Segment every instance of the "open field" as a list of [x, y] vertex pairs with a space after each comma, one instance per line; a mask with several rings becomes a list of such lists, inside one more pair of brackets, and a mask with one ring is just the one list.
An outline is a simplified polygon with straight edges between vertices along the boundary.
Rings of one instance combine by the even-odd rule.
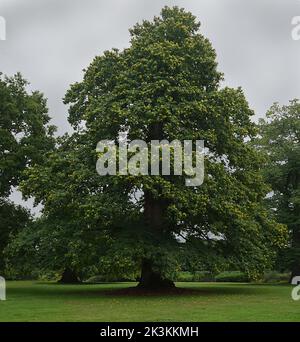
[[0, 301], [0, 321], [200, 321], [300, 321], [300, 301], [295, 302], [291, 298], [291, 285], [270, 285], [219, 283], [177, 283], [177, 286], [193, 290], [179, 295], [134, 295], [118, 293], [118, 289], [129, 287], [135, 285], [131, 283], [99, 284], [95, 285], [60, 285], [52, 283], [47, 283], [24, 281], [7, 282], [7, 301]]

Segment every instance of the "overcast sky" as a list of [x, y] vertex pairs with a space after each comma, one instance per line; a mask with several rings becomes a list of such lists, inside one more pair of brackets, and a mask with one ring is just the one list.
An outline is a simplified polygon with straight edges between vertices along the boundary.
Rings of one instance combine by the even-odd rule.
[[[0, 72], [11, 75], [19, 71], [30, 81], [32, 89], [37, 89], [43, 92], [48, 99], [49, 112], [60, 134], [70, 130], [67, 120], [67, 109], [62, 103], [62, 99], [70, 84], [82, 80], [82, 69], [87, 67], [95, 55], [100, 55], [105, 50], [115, 47], [121, 49], [129, 45], [129, 28], [144, 19], [150, 19], [159, 13], [161, 8], [166, 5], [177, 5], [191, 11], [201, 23], [201, 32], [210, 39], [217, 53], [220, 71], [225, 73], [225, 84], [234, 87], [241, 86], [244, 90], [251, 107], [255, 110], [257, 118], [263, 116], [272, 103], [277, 101], [284, 104], [293, 98], [300, 98], [300, 41], [292, 41], [291, 32], [292, 28], [291, 21], [293, 17], [300, 16], [300, 0], [193, 0], [177, 1], [155, 0], [5, 0], [0, 0], [0, 16], [5, 17], [7, 28], [7, 41], [0, 41]], [[19, 201], [19, 196], [15, 193], [13, 198]]]

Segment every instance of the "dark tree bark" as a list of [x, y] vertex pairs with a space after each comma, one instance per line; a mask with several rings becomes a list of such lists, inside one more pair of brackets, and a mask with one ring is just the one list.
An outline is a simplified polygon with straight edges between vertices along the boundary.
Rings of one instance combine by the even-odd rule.
[[[168, 233], [166, 227], [164, 218], [167, 206], [167, 202], [160, 198], [154, 198], [150, 191], [144, 191], [144, 218], [146, 227], [153, 236], [157, 239], [158, 243], [163, 238], [164, 234]], [[140, 281], [137, 287], [153, 290], [171, 288], [175, 286], [171, 280], [165, 279], [161, 273], [157, 268], [153, 269], [153, 260], [143, 259], [141, 267], [141, 274]], [[152, 124], [149, 131], [149, 141], [154, 140], [163, 140], [163, 131], [162, 124]], [[157, 192], [160, 193], [160, 189], [159, 188]]]
[[63, 272], [61, 278], [58, 282], [62, 284], [76, 284], [80, 283], [80, 281], [77, 275], [73, 270], [68, 267], [66, 267], [66, 268]]
[[160, 272], [158, 271], [154, 271], [152, 267], [152, 263], [151, 260], [145, 259], [144, 259], [142, 263], [141, 277], [139, 282], [138, 287], [141, 288], [149, 290], [154, 290], [167, 289], [175, 287], [175, 286], [174, 282], [168, 279], [163, 278]]

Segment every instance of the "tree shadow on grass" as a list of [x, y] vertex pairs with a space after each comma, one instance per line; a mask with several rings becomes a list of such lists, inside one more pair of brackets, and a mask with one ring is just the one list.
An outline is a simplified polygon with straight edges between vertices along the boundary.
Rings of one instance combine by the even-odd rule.
[[152, 297], [187, 296], [232, 296], [236, 295], [240, 296], [259, 295], [269, 292], [270, 287], [279, 286], [279, 284], [242, 284], [232, 283], [220, 284], [215, 283], [195, 284], [185, 286], [181, 283], [174, 288], [157, 290], [147, 290], [136, 287], [136, 283], [115, 283], [87, 284], [85, 283], [73, 285], [37, 282], [29, 286], [8, 288], [8, 292], [12, 295], [25, 296], [46, 296], [50, 297], [73, 296], [101, 297], [105, 296], [112, 297]]
[[253, 287], [248, 284], [240, 284], [236, 286], [236, 284], [225, 285], [223, 286], [221, 285], [215, 286], [215, 283], [211, 283], [211, 285], [199, 286], [192, 286], [186, 287], [178, 286], [174, 288], [169, 289], [153, 290], [147, 290], [136, 287], [130, 287], [126, 288], [116, 289], [105, 291], [105, 294], [109, 296], [140, 296], [142, 297], [155, 296], [214, 296], [245, 295], [245, 296], [261, 294], [269, 290], [265, 288], [259, 288]]
[[10, 287], [8, 286], [7, 290], [8, 294], [12, 295], [21, 296], [42, 296], [53, 297], [72, 296], [76, 295], [81, 296], [91, 296], [95, 295], [99, 296], [103, 296], [107, 290], [112, 290], [120, 288], [124, 288], [128, 284], [122, 283], [114, 283], [92, 284], [88, 283], [74, 284], [61, 284], [54, 282], [34, 282], [29, 285], [23, 285]]

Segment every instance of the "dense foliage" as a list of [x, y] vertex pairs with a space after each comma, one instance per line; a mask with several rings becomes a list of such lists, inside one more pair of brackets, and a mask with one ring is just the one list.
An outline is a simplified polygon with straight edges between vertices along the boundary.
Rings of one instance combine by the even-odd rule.
[[[286, 241], [286, 226], [277, 223], [265, 208], [264, 199], [269, 190], [261, 175], [262, 155], [248, 142], [256, 136], [256, 125], [250, 120], [253, 114], [241, 89], [223, 88], [219, 85], [224, 76], [217, 69], [216, 54], [210, 43], [199, 31], [200, 25], [192, 14], [176, 7], [172, 8], [164, 7], [160, 17], [136, 25], [130, 30], [131, 36], [130, 46], [122, 51], [114, 49], [96, 57], [86, 71], [82, 81], [71, 86], [65, 97], [65, 103], [69, 105], [69, 120], [74, 130], [74, 134], [59, 139], [55, 150], [41, 163], [31, 166], [24, 174], [22, 189], [24, 196], [34, 196], [37, 203], [44, 204], [43, 217], [17, 237], [11, 248], [15, 256], [26, 254], [48, 270], [70, 268], [80, 273], [86, 270], [122, 272], [141, 270], [140, 285], [144, 287], [173, 286], [170, 280], [183, 263], [189, 270], [206, 270], [213, 273], [233, 266], [252, 278], [258, 277], [266, 268], [271, 266], [277, 251]], [[204, 140], [206, 146], [204, 183], [198, 187], [186, 187], [185, 176], [155, 176], [133, 175], [99, 176], [95, 168], [97, 159], [96, 146], [99, 140], [107, 139], [118, 142], [121, 136], [128, 140], [141, 139], [150, 144], [151, 140]]]
[[300, 103], [296, 100], [292, 100], [288, 106], [281, 106], [274, 104], [268, 112], [266, 118], [260, 121], [260, 136], [256, 143], [259, 149], [265, 152], [267, 160], [264, 170], [264, 174], [267, 181], [271, 186], [272, 190], [269, 196], [268, 200], [270, 208], [275, 214], [278, 221], [287, 225], [289, 229], [290, 237], [288, 246], [280, 255], [280, 263], [288, 269], [292, 270], [292, 276], [300, 274]]
[[3, 275], [4, 269], [4, 251], [7, 245], [28, 223], [30, 219], [29, 213], [24, 209], [10, 202], [8, 198], [12, 191], [13, 187], [17, 187], [22, 179], [24, 179], [24, 172], [28, 167], [36, 165], [42, 162], [46, 153], [50, 151], [54, 145], [54, 141], [53, 137], [54, 127], [49, 125], [50, 118], [47, 113], [46, 101], [42, 94], [36, 91], [31, 93], [27, 92], [27, 87], [28, 83], [18, 74], [12, 77], [5, 77], [0, 72], [0, 271]]
[[29, 94], [26, 88], [28, 84], [18, 73], [13, 77], [3, 77], [0, 73], [0, 197], [8, 196], [13, 187], [18, 185], [22, 176], [22, 171], [26, 168], [42, 161], [44, 154], [48, 152], [52, 147], [54, 142], [52, 138], [54, 127], [49, 125], [50, 118], [47, 113], [46, 101], [41, 93], [37, 91]]

